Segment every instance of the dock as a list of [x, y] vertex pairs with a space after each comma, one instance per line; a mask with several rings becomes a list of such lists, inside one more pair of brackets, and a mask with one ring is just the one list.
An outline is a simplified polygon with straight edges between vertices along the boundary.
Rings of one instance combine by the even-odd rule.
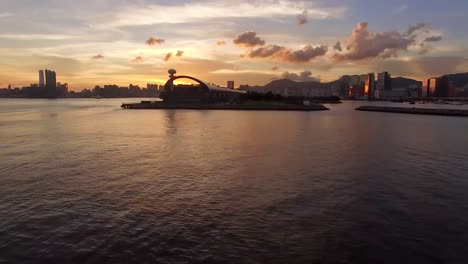
[[171, 104], [155, 101], [157, 102], [149, 101], [143, 101], [139, 103], [124, 103], [120, 106], [125, 109], [156, 109], [160, 110], [167, 109], [200, 110], [234, 110], [257, 111], [320, 111], [329, 110], [328, 108], [320, 104], [303, 105], [287, 104], [270, 104], [266, 103], [256, 104]]
[[392, 107], [372, 106], [360, 106], [354, 110], [363, 111], [381, 112], [396, 113], [413, 114], [428, 115], [451, 116], [461, 116], [468, 117], [468, 110], [456, 109], [442, 109], [420, 108], [411, 107], [413, 108]]

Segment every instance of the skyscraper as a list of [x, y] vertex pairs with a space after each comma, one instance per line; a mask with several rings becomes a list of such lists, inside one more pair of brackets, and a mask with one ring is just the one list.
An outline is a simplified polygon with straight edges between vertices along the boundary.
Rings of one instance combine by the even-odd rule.
[[227, 81], [227, 88], [232, 89], [234, 89], [234, 81]]
[[386, 91], [392, 90], [391, 81], [391, 75], [387, 72], [381, 72], [383, 73], [378, 73], [378, 77], [377, 82], [376, 89], [380, 91], [383, 90], [388, 90]]
[[435, 91], [434, 93], [436, 97], [449, 97], [450, 93], [450, 86], [448, 77], [444, 75], [436, 79]]
[[45, 83], [44, 72], [43, 70], [39, 70], [39, 86], [40, 88], [44, 88], [45, 87]]
[[369, 73], [365, 81], [365, 92], [368, 97], [368, 100], [372, 100], [375, 99], [375, 74], [373, 73]]
[[57, 89], [56, 85], [57, 85], [56, 79], [56, 75], [55, 71], [47, 70], [46, 68], [45, 72], [46, 86], [47, 93], [47, 97], [52, 98], [53, 98], [57, 97]]

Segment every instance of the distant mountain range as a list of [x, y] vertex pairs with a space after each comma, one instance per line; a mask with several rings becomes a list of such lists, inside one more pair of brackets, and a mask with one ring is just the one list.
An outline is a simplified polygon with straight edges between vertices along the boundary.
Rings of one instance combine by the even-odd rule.
[[272, 92], [274, 94], [280, 94], [284, 96], [304, 96], [315, 97], [335, 95], [337, 96], [345, 91], [345, 87], [349, 81], [344, 77], [339, 79], [331, 82], [324, 83], [315, 81], [311, 81], [299, 82], [288, 79], [280, 79], [274, 80], [264, 86], [249, 86], [241, 87], [241, 89], [253, 92], [264, 93]]

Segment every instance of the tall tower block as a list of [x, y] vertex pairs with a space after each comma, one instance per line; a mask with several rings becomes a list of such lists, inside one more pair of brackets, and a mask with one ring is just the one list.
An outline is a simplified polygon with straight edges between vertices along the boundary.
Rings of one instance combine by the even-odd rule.
[[43, 88], [44, 86], [45, 88], [45, 81], [44, 72], [43, 70], [39, 70], [39, 87]]

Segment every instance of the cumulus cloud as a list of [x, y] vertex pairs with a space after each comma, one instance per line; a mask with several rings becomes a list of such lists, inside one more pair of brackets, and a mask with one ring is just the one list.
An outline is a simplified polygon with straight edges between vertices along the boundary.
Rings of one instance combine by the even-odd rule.
[[261, 46], [265, 44], [265, 41], [257, 36], [257, 33], [252, 31], [248, 31], [240, 34], [235, 38], [233, 39], [233, 43], [240, 46], [249, 47], [253, 47], [258, 45]]
[[179, 50], [176, 52], [176, 56], [179, 57], [183, 56], [184, 52], [184, 51]]
[[328, 50], [328, 46], [322, 45], [317, 47], [313, 47], [310, 45], [305, 46], [303, 49], [297, 50], [293, 50], [286, 48], [282, 46], [274, 45], [266, 45], [268, 46], [261, 47], [257, 49], [251, 50], [247, 55], [247, 57], [252, 58], [271, 58], [287, 62], [296, 63], [301, 63], [308, 62], [313, 59], [317, 57], [322, 56], [326, 54]]
[[320, 78], [314, 77], [312, 76], [312, 72], [308, 70], [306, 70], [298, 74], [296, 73], [291, 73], [287, 71], [286, 71], [281, 74], [281, 78], [284, 79], [289, 79], [295, 81], [304, 82], [308, 82], [312, 81], [316, 82], [320, 82]]
[[292, 53], [288, 51], [285, 55], [285, 59], [286, 61], [295, 62], [307, 62], [316, 57], [325, 55], [326, 54], [328, 50], [328, 46], [322, 45], [317, 47], [313, 47], [309, 45], [300, 50], [294, 51]]
[[333, 46], [334, 50], [341, 52], [343, 49], [340, 41], [337, 41], [339, 42], [335, 42], [337, 43]]
[[101, 59], [105, 57], [101, 54], [97, 54], [97, 55], [92, 56], [92, 59]]
[[430, 77], [439, 76], [450, 73], [459, 72], [466, 72], [468, 68], [468, 59], [461, 57], [444, 56], [434, 57], [427, 56], [425, 57], [414, 57], [409, 60], [393, 59], [376, 61], [375, 69], [381, 70], [390, 71], [393, 75], [412, 76], [421, 76]]
[[285, 48], [281, 46], [275, 45], [266, 45], [268, 46], [261, 47], [257, 49], [251, 50], [247, 55], [248, 57], [253, 58], [266, 58], [271, 57], [280, 52], [284, 50], [285, 50]]
[[169, 61], [171, 58], [172, 57], [172, 53], [167, 53], [164, 58], [164, 61]]
[[418, 31], [429, 32], [430, 28], [430, 25], [426, 23], [417, 23], [419, 24], [409, 26], [406, 32], [405, 31], [405, 35], [409, 36]]
[[425, 38], [424, 42], [437, 42], [442, 40], [442, 36], [432, 36]]
[[384, 58], [397, 57], [399, 52], [407, 50], [411, 46], [416, 44], [415, 38], [412, 34], [427, 27], [427, 24], [419, 24], [415, 26], [410, 26], [408, 30], [404, 33], [394, 31], [378, 33], [369, 32], [367, 22], [360, 22], [354, 30], [349, 38], [348, 37], [346, 48], [348, 52], [338, 54], [334, 54], [333, 58], [336, 60], [360, 60], [368, 58], [380, 57]]
[[142, 56], [138, 56], [134, 58], [131, 62], [135, 63], [139, 63], [144, 61], [143, 57]]
[[226, 45], [226, 42], [224, 40], [220, 40], [215, 43], [219, 46]]
[[305, 10], [300, 14], [296, 16], [296, 22], [298, 26], [301, 26], [307, 23], [308, 21], [308, 11], [307, 9]]
[[166, 41], [163, 39], [151, 37], [146, 40], [145, 44], [150, 46], [163, 44]]

